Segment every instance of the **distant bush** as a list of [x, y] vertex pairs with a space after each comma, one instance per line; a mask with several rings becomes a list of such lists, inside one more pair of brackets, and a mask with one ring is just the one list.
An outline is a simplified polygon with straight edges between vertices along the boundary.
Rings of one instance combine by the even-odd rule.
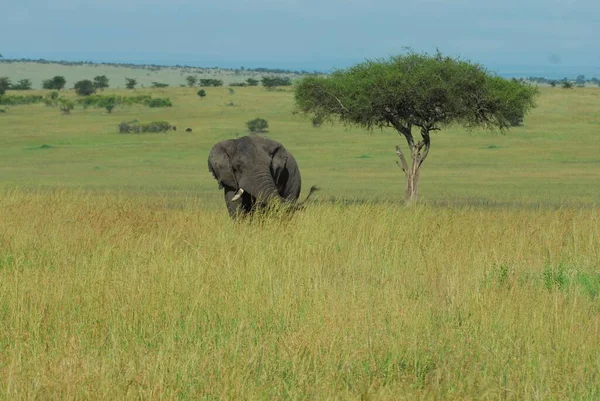
[[99, 90], [97, 89], [103, 90], [109, 87], [109, 79], [104, 75], [100, 76], [98, 76], [94, 77], [93, 84], [94, 89]]
[[106, 96], [108, 97], [104, 97], [102, 101], [98, 104], [99, 106], [105, 108], [105, 109], [108, 113], [112, 113], [112, 111], [120, 101], [120, 99], [115, 96]]
[[259, 82], [259, 81], [253, 78], [248, 78], [246, 81], [247, 85], [250, 86], [258, 86]]
[[194, 87], [197, 82], [198, 78], [192, 75], [190, 75], [186, 77], [187, 84], [190, 88], [193, 87]]
[[573, 83], [572, 83], [568, 81], [563, 81], [562, 85], [560, 86], [565, 89], [569, 89], [573, 88]]
[[96, 89], [93, 82], [90, 80], [84, 79], [86, 80], [82, 80], [75, 83], [74, 88], [76, 92], [79, 96], [87, 96], [91, 95], [95, 93]]
[[203, 89], [202, 89], [197, 92], [198, 96], [202, 98], [206, 96], [206, 91]]
[[59, 94], [57, 91], [53, 91], [48, 94], [48, 95], [50, 99], [55, 100], [58, 98]]
[[132, 122], [121, 122], [118, 126], [119, 133], [153, 133], [166, 132], [172, 129], [174, 127], [171, 124], [165, 121], [155, 121], [150, 123], [142, 124], [137, 123], [137, 121]]
[[171, 107], [172, 103], [170, 99], [168, 98], [151, 98], [147, 103], [148, 106], [152, 108], [167, 107]]
[[230, 95], [234, 95], [235, 94], [235, 90], [232, 88], [228, 88], [228, 90]]
[[13, 95], [0, 95], [0, 105], [8, 105], [12, 106], [17, 105], [24, 105], [40, 103], [43, 101], [43, 96], [39, 95], [11, 96]]
[[42, 85], [43, 89], [55, 90], [59, 90], [59, 91], [65, 87], [66, 83], [66, 79], [62, 76], [54, 76], [53, 78], [46, 80], [43, 81]]
[[164, 88], [169, 86], [169, 84], [158, 82], [152, 82], [152, 87], [155, 88]]
[[58, 101], [58, 105], [62, 114], [70, 114], [71, 110], [75, 109], [74, 108], [74, 104], [73, 101], [66, 99], [59, 99]]
[[126, 80], [126, 88], [129, 89], [134, 89], [137, 84], [137, 80], [135, 79], [129, 78], [125, 78]]
[[78, 101], [84, 108], [93, 107], [105, 108], [110, 113], [113, 108], [119, 105], [125, 105], [130, 106], [135, 104], [139, 104], [154, 108], [159, 107], [171, 107], [173, 102], [168, 98], [153, 98], [149, 95], [125, 96], [118, 96], [112, 95], [108, 96], [98, 95], [91, 95], [78, 99]]
[[200, 86], [209, 87], [219, 87], [223, 85], [223, 81], [222, 80], [214, 79], [200, 79], [199, 82]]
[[267, 120], [261, 118], [257, 118], [252, 120], [251, 120], [246, 123], [248, 130], [252, 133], [257, 133], [266, 132], [268, 129], [268, 124]]
[[290, 86], [292, 83], [290, 78], [288, 77], [270, 77], [264, 76], [266, 77], [262, 77], [261, 81], [263, 86], [268, 89], [273, 88], [279, 86]]
[[243, 82], [232, 82], [234, 83], [230, 83], [229, 86], [234, 87], [246, 87], [247, 85], [247, 83]]
[[7, 90], [13, 85], [8, 77], [0, 77], [0, 95], [4, 95], [6, 91]]
[[32, 84], [31, 80], [27, 79], [21, 79], [17, 84], [13, 84], [10, 88], [10, 89], [15, 90], [31, 90], [32, 86]]

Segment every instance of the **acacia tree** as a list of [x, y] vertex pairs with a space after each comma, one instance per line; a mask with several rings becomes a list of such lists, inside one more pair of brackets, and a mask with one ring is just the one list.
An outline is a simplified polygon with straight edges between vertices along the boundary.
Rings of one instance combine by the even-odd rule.
[[[384, 60], [367, 61], [345, 70], [337, 70], [328, 77], [309, 76], [302, 79], [295, 88], [296, 105], [302, 112], [313, 115], [313, 121], [339, 121], [347, 125], [362, 127], [368, 129], [392, 127], [406, 140], [412, 160], [408, 161], [400, 146], [396, 146], [397, 162], [406, 175], [406, 201], [411, 202], [417, 199], [418, 192], [419, 170], [431, 150], [431, 133], [451, 124], [460, 124], [467, 128], [480, 127], [504, 131], [509, 128], [516, 119], [525, 115], [534, 105], [537, 88], [524, 83], [507, 80], [490, 74], [480, 65], [444, 56], [439, 52], [432, 55], [411, 52]], [[415, 137], [416, 131], [420, 133], [420, 140]]]
[[126, 88], [129, 89], [134, 89], [137, 84], [137, 80], [132, 78], [125, 78], [126, 80]]
[[99, 89], [103, 91], [104, 89], [109, 87], [109, 79], [104, 75], [100, 76], [98, 76], [94, 77], [93, 83], [94, 89], [98, 90]]
[[187, 84], [190, 88], [195, 86], [198, 80], [197, 77], [193, 76], [194, 75], [190, 75], [186, 77]]

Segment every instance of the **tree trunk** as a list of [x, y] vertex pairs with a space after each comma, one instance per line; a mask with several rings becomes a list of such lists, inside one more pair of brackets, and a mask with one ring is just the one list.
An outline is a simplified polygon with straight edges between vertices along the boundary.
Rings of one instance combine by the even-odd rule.
[[416, 203], [418, 196], [418, 184], [420, 173], [420, 168], [423, 162], [429, 153], [430, 145], [429, 130], [422, 130], [423, 140], [415, 144], [412, 135], [408, 135], [404, 132], [400, 132], [406, 137], [411, 153], [411, 163], [409, 165], [404, 155], [399, 146], [396, 146], [396, 153], [400, 160], [398, 164], [404, 172], [406, 177], [406, 195], [405, 199], [407, 204], [411, 204]]

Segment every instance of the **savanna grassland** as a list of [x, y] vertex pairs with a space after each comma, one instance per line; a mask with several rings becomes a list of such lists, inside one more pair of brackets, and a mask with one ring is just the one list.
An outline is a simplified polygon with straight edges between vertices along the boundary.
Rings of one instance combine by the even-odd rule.
[[[110, 115], [102, 109], [75, 109], [70, 116], [43, 105], [13, 106], [0, 117], [0, 399], [574, 399], [600, 399], [600, 182], [600, 89], [542, 89], [537, 107], [523, 125], [501, 135], [452, 127], [435, 135], [421, 175], [421, 205], [404, 208], [402, 172], [395, 165], [394, 147], [402, 139], [390, 131], [369, 133], [337, 126], [315, 127], [294, 113], [292, 92], [251, 88], [208, 88], [203, 100], [189, 87], [155, 90], [141, 89], [134, 92], [172, 98], [173, 108], [117, 107]], [[298, 160], [306, 188], [315, 183], [322, 187], [314, 202], [293, 217], [276, 215], [251, 222], [233, 223], [228, 217], [216, 184], [205, 166], [209, 149], [217, 140], [244, 135], [244, 122], [258, 116], [269, 120], [269, 137], [283, 142]], [[117, 124], [135, 119], [144, 122], [165, 119], [179, 128], [166, 134], [118, 134]], [[104, 93], [131, 94], [123, 90], [108, 90]]]

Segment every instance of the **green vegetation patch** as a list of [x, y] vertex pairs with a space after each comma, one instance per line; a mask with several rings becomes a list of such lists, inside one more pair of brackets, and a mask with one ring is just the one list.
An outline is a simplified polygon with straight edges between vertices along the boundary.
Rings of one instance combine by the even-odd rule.
[[119, 133], [125, 134], [132, 133], [138, 134], [141, 133], [155, 133], [166, 132], [176, 128], [166, 121], [153, 121], [153, 122], [142, 124], [134, 122], [123, 122], [118, 125]]

